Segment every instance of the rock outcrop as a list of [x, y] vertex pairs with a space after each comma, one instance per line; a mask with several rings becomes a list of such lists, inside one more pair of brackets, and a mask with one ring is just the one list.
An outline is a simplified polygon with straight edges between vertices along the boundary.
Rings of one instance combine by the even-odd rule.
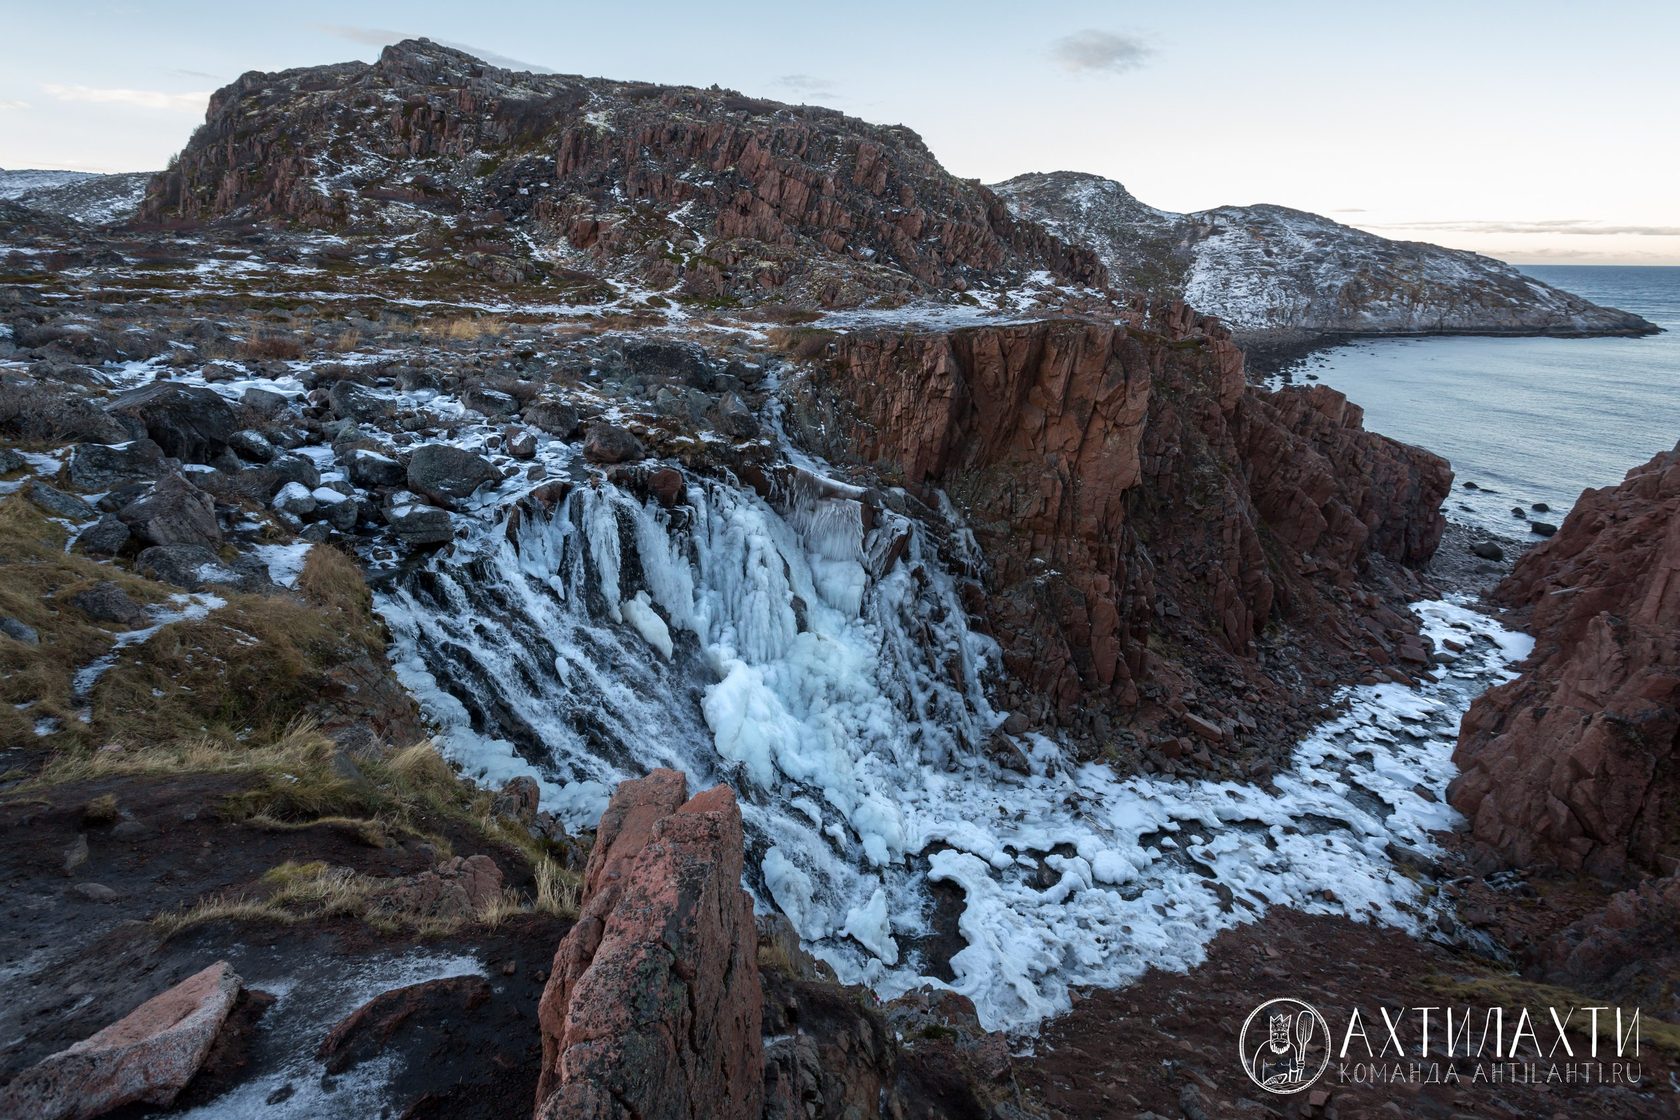
[[45, 1120], [87, 1120], [128, 1104], [170, 1105], [203, 1063], [239, 992], [241, 981], [226, 962], [218, 962], [148, 1001], [112, 1025], [29, 1068], [0, 1090], [0, 1115]]
[[744, 839], [740, 811], [729, 788], [719, 786], [688, 799], [683, 774], [658, 769], [647, 777], [620, 785], [603, 816], [586, 870], [580, 918], [559, 946], [539, 1009], [544, 1054], [535, 1115], [541, 1120], [620, 1118], [639, 1120], [759, 1120], [763, 1106], [762, 1000], [751, 901], [741, 887]]
[[1497, 601], [1520, 610], [1538, 645], [1519, 678], [1478, 698], [1463, 720], [1456, 758], [1462, 772], [1450, 800], [1469, 820], [1470, 839], [1486, 862], [1521, 866], [1548, 865], [1610, 878], [1673, 872], [1680, 866], [1680, 451], [1679, 447], [1630, 472], [1621, 485], [1585, 491], [1557, 534], [1527, 554], [1495, 591]]
[[699, 297], [758, 297], [793, 286], [825, 303], [855, 302], [862, 295], [956, 288], [1041, 270], [1076, 284], [1100, 283], [1104, 272], [1090, 252], [1065, 246], [1034, 222], [1017, 220], [991, 191], [945, 172], [915, 134], [902, 126], [876, 126], [827, 109], [779, 104], [726, 91], [511, 72], [424, 39], [388, 46], [378, 61], [245, 75], [212, 97], [206, 121], [170, 169], [153, 181], [141, 217], [154, 221], [204, 220], [236, 215], [337, 227], [424, 223], [427, 216], [459, 216], [468, 241], [451, 252], [455, 264], [513, 281], [543, 275], [540, 265], [507, 249], [508, 227], [571, 246], [580, 266], [624, 264], [647, 288], [665, 290], [674, 284]]
[[[1245, 385], [1242, 354], [1219, 325], [1178, 305], [1159, 309], [1147, 328], [1071, 318], [943, 332], [862, 331], [836, 337], [793, 410], [805, 433], [834, 461], [863, 462], [934, 503], [931, 487], [943, 489], [965, 515], [985, 559], [984, 587], [973, 603], [1005, 647], [1006, 665], [1027, 694], [1005, 697], [1012, 708], [1029, 710], [1043, 697], [1055, 722], [1098, 731], [1104, 709], [1145, 726], [1200, 720], [1217, 742], [1242, 693], [1286, 698], [1254, 656], [1266, 624], [1282, 618], [1320, 648], [1389, 662], [1406, 643], [1409, 626], [1356, 588], [1361, 576], [1413, 586], [1404, 566], [1430, 557], [1445, 526], [1439, 508], [1452, 479], [1444, 460], [1363, 430], [1360, 410], [1329, 388], [1271, 393]], [[1196, 715], [1182, 700], [1200, 680], [1211, 712]]]
[[1327, 334], [1645, 334], [1658, 328], [1638, 316], [1597, 305], [1536, 280], [1493, 258], [1423, 243], [1391, 240], [1312, 214], [1275, 205], [1229, 206], [1188, 214], [1166, 212], [1140, 202], [1119, 183], [1093, 175], [1059, 172], [1026, 174], [993, 187], [1021, 217], [1038, 221], [1070, 243], [1092, 249], [1108, 269], [1113, 286], [1144, 292], [1157, 299], [1181, 299], [1230, 325], [1244, 343], [1304, 343]]

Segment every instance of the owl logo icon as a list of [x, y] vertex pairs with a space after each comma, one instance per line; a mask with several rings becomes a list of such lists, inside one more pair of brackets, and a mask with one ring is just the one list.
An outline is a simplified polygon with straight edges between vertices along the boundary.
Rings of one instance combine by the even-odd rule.
[[1289, 1095], [1309, 1087], [1321, 1077], [1329, 1063], [1331, 1042], [1328, 1024], [1321, 1014], [1309, 1004], [1290, 998], [1276, 998], [1260, 1005], [1247, 1017], [1240, 1032], [1238, 1050], [1246, 1074], [1261, 1090], [1280, 1095]]

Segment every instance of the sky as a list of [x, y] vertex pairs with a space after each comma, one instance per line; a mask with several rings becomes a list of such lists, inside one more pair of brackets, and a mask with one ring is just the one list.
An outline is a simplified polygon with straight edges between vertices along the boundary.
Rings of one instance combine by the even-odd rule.
[[1055, 3], [850, 0], [847, 4], [604, 2], [347, 3], [0, 1], [8, 64], [0, 73], [0, 166], [112, 171], [160, 168], [202, 119], [209, 92], [244, 73], [375, 57], [384, 43], [419, 35], [468, 49], [499, 65], [626, 79], [730, 87], [756, 96], [831, 106], [871, 121], [911, 126], [954, 174], [994, 182], [1026, 171], [1083, 170], [1118, 179], [1143, 201], [1175, 211], [1268, 201], [1311, 211], [1381, 234], [1475, 250], [1519, 263], [1680, 264], [1680, 3], [1353, 2]]

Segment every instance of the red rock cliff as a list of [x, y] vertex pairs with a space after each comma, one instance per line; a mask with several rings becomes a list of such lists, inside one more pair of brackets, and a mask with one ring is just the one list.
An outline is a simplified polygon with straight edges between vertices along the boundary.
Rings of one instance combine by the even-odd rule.
[[544, 1055], [535, 1115], [540, 1120], [759, 1120], [763, 1105], [762, 999], [756, 954], [757, 942], [750, 899], [742, 889], [743, 839], [741, 816], [731, 791], [720, 786], [686, 800], [686, 779], [674, 770], [656, 770], [646, 778], [621, 784], [603, 817], [588, 864], [579, 921], [560, 944], [539, 1009]]
[[1049, 697], [1048, 718], [1101, 733], [1110, 714], [1149, 727], [1202, 711], [1193, 727], [1207, 740], [1231, 736], [1233, 721], [1270, 719], [1240, 711], [1243, 698], [1299, 699], [1299, 689], [1256, 660], [1257, 640], [1270, 622], [1282, 621], [1313, 654], [1339, 661], [1337, 676], [1414, 651], [1411, 625], [1359, 586], [1362, 579], [1396, 599], [1416, 586], [1402, 566], [1429, 558], [1445, 524], [1438, 510], [1452, 476], [1441, 458], [1363, 430], [1361, 410], [1327, 387], [1271, 393], [1245, 385], [1242, 356], [1222, 328], [1180, 306], [1158, 309], [1151, 329], [1069, 318], [941, 332], [868, 331], [838, 336], [805, 387], [794, 415], [830, 458], [866, 463], [915, 492], [942, 487], [965, 513], [990, 567], [973, 605], [1005, 645], [1007, 667], [1025, 689], [1004, 699], [1017, 710]]
[[1585, 492], [1556, 536], [1527, 554], [1495, 592], [1496, 600], [1522, 610], [1538, 644], [1521, 677], [1478, 698], [1462, 722], [1456, 758], [1462, 771], [1450, 799], [1470, 820], [1470, 839], [1487, 862], [1525, 866], [1548, 864], [1607, 877], [1654, 872], [1673, 873], [1680, 865], [1680, 528], [1680, 451], [1679, 447], [1630, 472], [1621, 485]]

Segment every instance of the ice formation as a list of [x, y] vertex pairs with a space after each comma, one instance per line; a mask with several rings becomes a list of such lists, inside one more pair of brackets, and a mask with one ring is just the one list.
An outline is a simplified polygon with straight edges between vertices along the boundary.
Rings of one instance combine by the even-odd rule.
[[[1279, 905], [1415, 927], [1425, 907], [1416, 884], [1394, 866], [1389, 846], [1429, 851], [1432, 832], [1454, 823], [1443, 797], [1457, 720], [1470, 698], [1525, 652], [1525, 639], [1452, 602], [1418, 604], [1428, 630], [1468, 646], [1419, 691], [1391, 684], [1349, 690], [1345, 712], [1307, 739], [1271, 786], [1119, 777], [1099, 765], [1070, 766], [1047, 738], [1022, 740], [1032, 774], [1001, 769], [979, 747], [1003, 723], [984, 686], [999, 664], [994, 643], [969, 629], [934, 527], [894, 514], [865, 532], [855, 491], [796, 466], [774, 501], [720, 481], [689, 477], [685, 504], [670, 511], [597, 478], [549, 509], [528, 502], [497, 526], [437, 557], [381, 596], [400, 676], [440, 725], [444, 750], [492, 783], [523, 772], [540, 778], [544, 804], [575, 830], [592, 827], [614, 783], [660, 765], [683, 769], [699, 787], [725, 780], [739, 791], [749, 831], [749, 888], [792, 920], [807, 944], [845, 979], [869, 983], [886, 997], [922, 983], [945, 983], [973, 998], [987, 1026], [1024, 1029], [1069, 1006], [1071, 986], [1124, 984], [1148, 967], [1193, 967], [1213, 934]], [[928, 955], [936, 918], [933, 881], [960, 887], [962, 950], [945, 966]], [[880, 571], [881, 534], [909, 534], [901, 559]]]

